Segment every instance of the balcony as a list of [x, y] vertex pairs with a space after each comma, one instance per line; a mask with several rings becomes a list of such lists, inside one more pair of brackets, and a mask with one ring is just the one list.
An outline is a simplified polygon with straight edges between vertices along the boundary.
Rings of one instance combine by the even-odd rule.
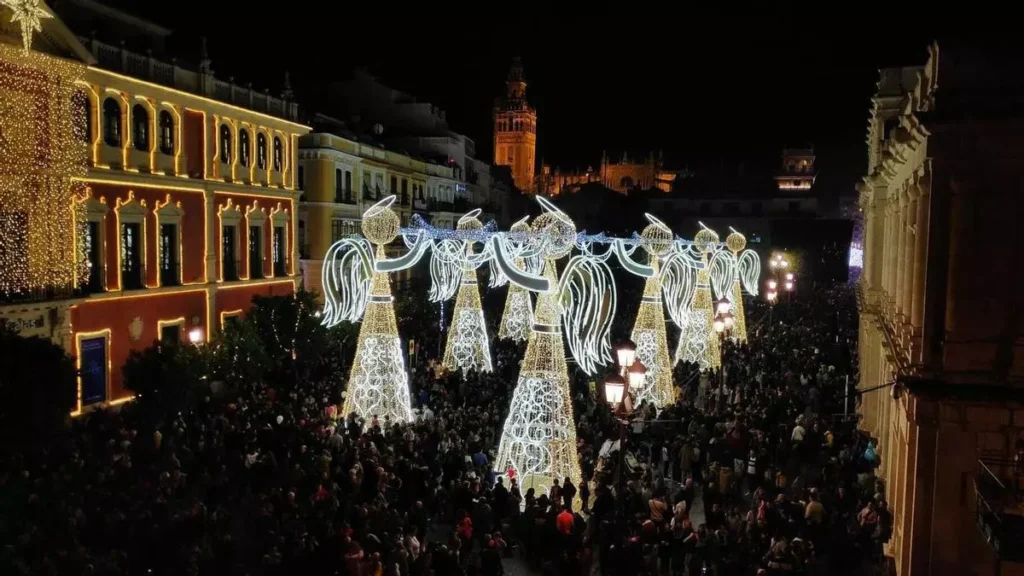
[[978, 527], [1001, 562], [1024, 562], [1024, 489], [1024, 461], [1018, 462], [1007, 459], [986, 459], [978, 459], [978, 470], [975, 478], [977, 522]]
[[335, 193], [334, 202], [340, 204], [348, 204], [352, 205], [356, 204], [356, 197], [354, 191], [349, 188], [336, 188]]
[[422, 197], [413, 199], [413, 209], [420, 211], [426, 211], [428, 208], [428, 204], [427, 200]]
[[76, 298], [84, 295], [88, 291], [75, 286], [67, 285], [65, 286], [55, 287], [37, 288], [12, 292], [0, 292], [0, 304], [27, 304]]
[[379, 187], [372, 188], [368, 186], [364, 186], [363, 191], [363, 200], [370, 201], [379, 201], [382, 195], [382, 192]]

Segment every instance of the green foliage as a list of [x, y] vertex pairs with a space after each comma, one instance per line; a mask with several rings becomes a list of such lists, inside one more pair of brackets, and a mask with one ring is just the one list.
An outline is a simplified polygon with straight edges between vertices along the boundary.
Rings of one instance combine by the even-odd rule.
[[131, 351], [122, 369], [125, 387], [136, 394], [136, 402], [140, 411], [146, 414], [146, 421], [156, 424], [180, 412], [187, 412], [195, 408], [200, 397], [208, 393], [211, 352], [207, 348], [181, 344], [155, 344], [141, 351]]
[[69, 413], [75, 408], [77, 391], [76, 372], [73, 360], [62, 348], [48, 340], [36, 337], [25, 338], [6, 328], [0, 327], [0, 442], [21, 444], [45, 441], [55, 431], [59, 429]]

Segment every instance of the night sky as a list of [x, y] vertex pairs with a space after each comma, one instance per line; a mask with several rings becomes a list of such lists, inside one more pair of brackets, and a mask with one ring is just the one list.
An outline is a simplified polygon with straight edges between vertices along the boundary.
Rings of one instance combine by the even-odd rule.
[[[221, 0], [179, 0], [169, 12], [165, 3], [122, 0], [110, 2], [175, 30], [175, 54], [194, 62], [201, 35], [208, 35], [215, 73], [279, 92], [285, 68], [307, 112], [313, 111], [324, 86], [358, 66], [366, 67], [386, 83], [444, 108], [452, 128], [475, 139], [480, 158], [491, 159], [491, 109], [495, 97], [501, 95], [511, 57], [521, 55], [529, 84], [528, 97], [539, 113], [537, 158], [564, 167], [597, 165], [603, 148], [616, 160], [624, 148], [635, 155], [662, 148], [669, 168], [770, 170], [777, 166], [782, 146], [814, 145], [819, 155], [819, 188], [830, 194], [849, 194], [863, 167], [867, 110], [879, 67], [924, 63], [928, 41], [977, 45], [996, 58], [1020, 58], [1022, 50], [1015, 31], [992, 26], [977, 15], [895, 14], [890, 5], [877, 13], [864, 4], [856, 12], [822, 14], [823, 4], [800, 6], [789, 3], [755, 12], [740, 4], [702, 15], [650, 2], [594, 3], [498, 3], [420, 3], [413, 10], [391, 3], [375, 3], [377, 7], [337, 3], [329, 15], [324, 4], [296, 0], [255, 9], [259, 4]], [[261, 44], [252, 44], [253, 35], [265, 31]]]

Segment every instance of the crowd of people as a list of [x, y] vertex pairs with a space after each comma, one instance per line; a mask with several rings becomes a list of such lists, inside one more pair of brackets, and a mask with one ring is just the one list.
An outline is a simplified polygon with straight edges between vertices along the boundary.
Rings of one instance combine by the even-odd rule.
[[679, 401], [657, 413], [647, 405], [635, 409], [626, 442], [609, 452], [607, 441], [618, 439], [622, 415], [613, 413], [578, 375], [572, 384], [583, 482], [564, 479], [543, 494], [496, 475], [492, 466], [525, 345], [494, 340], [492, 373], [447, 374], [435, 361], [443, 333], [430, 325], [420, 329], [409, 381], [417, 418], [411, 424], [371, 420], [337, 413], [340, 390], [319, 381], [286, 388], [262, 381], [204, 399], [196, 409], [153, 426], [132, 403], [79, 418], [53, 443], [33, 452], [8, 451], [0, 459], [0, 573], [44, 575], [215, 574], [247, 575], [313, 573], [357, 576], [502, 574], [511, 562], [545, 574], [757, 574], [844, 573], [873, 560], [887, 535], [889, 516], [874, 474], [873, 449], [842, 410], [845, 378], [855, 376], [855, 312], [848, 288], [836, 288], [767, 309], [753, 300], [748, 306], [751, 336], [747, 345], [725, 345], [724, 372], [701, 376], [693, 366], [678, 365]]

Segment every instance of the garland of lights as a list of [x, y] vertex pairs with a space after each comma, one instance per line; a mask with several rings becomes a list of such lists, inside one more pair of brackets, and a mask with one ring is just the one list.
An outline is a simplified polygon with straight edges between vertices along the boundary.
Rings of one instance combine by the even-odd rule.
[[84, 65], [29, 50], [32, 30], [39, 30], [38, 18], [50, 16], [44, 10], [39, 17], [38, 3], [24, 0], [2, 0], [14, 13], [12, 21], [22, 24], [24, 50], [0, 43], [0, 207], [0, 297], [14, 298], [35, 293], [66, 290], [86, 281], [88, 261], [83, 257], [85, 213], [74, 206], [85, 188], [73, 180], [86, 174], [85, 116], [81, 109], [83, 96], [74, 84], [84, 76]]
[[[451, 371], [460, 370], [464, 372], [471, 370], [489, 372], [493, 370], [480, 296], [477, 284], [476, 267], [466, 258], [462, 264], [462, 276], [442, 364]], [[480, 209], [476, 209], [460, 218], [457, 225], [458, 229], [465, 230], [479, 229], [483, 226], [476, 217], [480, 214]], [[465, 241], [461, 249], [468, 257], [473, 255], [472, 242]]]

